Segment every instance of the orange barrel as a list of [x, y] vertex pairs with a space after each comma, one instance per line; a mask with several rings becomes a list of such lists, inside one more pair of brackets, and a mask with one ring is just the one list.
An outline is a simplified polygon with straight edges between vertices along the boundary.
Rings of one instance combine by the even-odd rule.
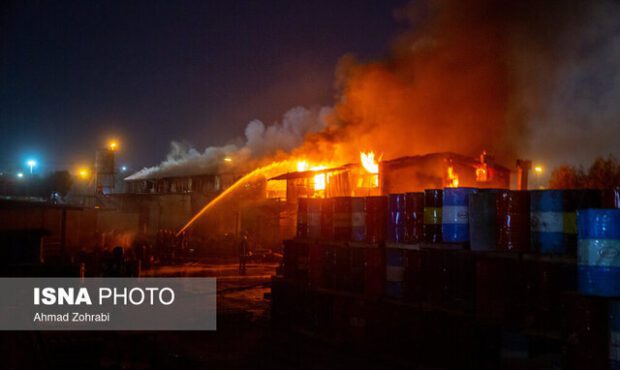
[[352, 197], [335, 197], [333, 200], [333, 208], [334, 212], [333, 219], [333, 238], [337, 241], [347, 241], [351, 239], [352, 231]]
[[442, 189], [426, 189], [424, 193], [424, 225], [423, 229], [424, 233], [424, 240], [428, 243], [442, 243], [442, 201], [443, 193]]
[[421, 192], [417, 193], [407, 193], [405, 196], [405, 222], [406, 226], [405, 233], [405, 242], [409, 244], [416, 244], [423, 241], [424, 215], [424, 193]]
[[488, 251], [496, 249], [497, 225], [496, 196], [498, 190], [490, 189], [481, 189], [476, 193], [469, 195], [469, 223], [470, 247], [472, 251]]
[[321, 240], [334, 240], [334, 227], [333, 223], [334, 219], [334, 200], [331, 198], [326, 198], [321, 200]]
[[501, 190], [497, 194], [496, 204], [497, 208], [497, 250], [525, 252], [529, 251], [530, 243], [530, 194], [526, 191]]
[[311, 198], [307, 200], [308, 218], [308, 233], [307, 237], [310, 239], [319, 239], [321, 236], [321, 222], [322, 214], [321, 209], [322, 203], [322, 199]]
[[387, 197], [383, 196], [370, 196], [366, 198], [366, 241], [369, 243], [381, 243], [386, 240], [387, 228]]
[[308, 237], [308, 198], [298, 198], [297, 225], [297, 235], [296, 233], [297, 238], [304, 239]]
[[392, 242], [401, 243], [405, 243], [406, 223], [406, 215], [405, 194], [390, 194], [388, 197], [389, 202], [388, 207], [388, 240]]
[[360, 242], [366, 240], [366, 198], [360, 197], [351, 198], [351, 207], [352, 227], [351, 240]]

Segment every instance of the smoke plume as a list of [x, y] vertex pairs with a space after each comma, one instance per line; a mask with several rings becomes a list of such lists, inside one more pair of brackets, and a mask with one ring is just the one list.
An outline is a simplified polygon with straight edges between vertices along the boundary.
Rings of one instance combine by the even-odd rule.
[[[200, 152], [186, 143], [172, 142], [170, 151], [166, 159], [160, 165], [143, 169], [125, 179], [130, 180], [136, 180], [150, 178], [160, 178], [203, 174], [218, 171], [224, 168], [229, 169], [233, 168], [241, 172], [246, 171], [253, 166], [260, 165], [262, 159], [285, 155], [302, 144], [307, 134], [319, 132], [326, 128], [326, 117], [330, 114], [331, 108], [308, 109], [303, 107], [295, 107], [286, 112], [280, 121], [267, 126], [261, 120], [252, 120], [245, 129], [245, 144], [238, 146], [233, 144], [216, 147], [209, 147]], [[232, 162], [226, 162], [224, 158], [230, 158]]]
[[232, 154], [245, 159], [275, 158], [280, 152], [308, 156], [327, 161], [357, 161], [359, 151], [373, 150], [387, 159], [432, 152], [450, 151], [473, 156], [484, 150], [495, 154], [499, 162], [511, 167], [518, 156], [558, 163], [564, 158], [576, 162], [587, 161], [597, 154], [620, 154], [620, 145], [616, 145], [620, 132], [620, 10], [620, 3], [610, 0], [529, 0], [513, 1], [491, 0], [429, 0], [413, 2], [396, 13], [399, 20], [408, 22], [410, 31], [395, 40], [388, 56], [381, 60], [363, 61], [351, 55], [344, 56], [337, 67], [335, 83], [338, 97], [333, 109], [310, 110], [297, 107], [284, 115], [282, 122], [267, 126], [259, 121], [250, 122], [245, 131], [246, 143], [241, 147], [208, 148], [203, 154], [191, 149], [175, 150], [159, 167], [141, 171], [146, 174], [156, 170], [162, 175], [190, 168], [203, 170], [221, 164], [221, 157]]

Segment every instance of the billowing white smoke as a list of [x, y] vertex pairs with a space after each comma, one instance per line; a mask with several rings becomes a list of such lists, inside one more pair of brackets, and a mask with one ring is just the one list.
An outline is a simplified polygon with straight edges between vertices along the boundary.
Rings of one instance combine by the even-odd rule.
[[[174, 141], [171, 144], [171, 149], [166, 159], [160, 165], [143, 169], [125, 179], [127, 180], [137, 180], [151, 178], [161, 178], [213, 173], [223, 166], [234, 166], [245, 163], [250, 160], [258, 160], [275, 154], [279, 152], [289, 152], [301, 145], [307, 134], [323, 130], [326, 126], [326, 119], [332, 108], [324, 107], [317, 109], [310, 109], [302, 107], [295, 107], [286, 112], [280, 121], [267, 126], [261, 120], [252, 120], [245, 129], [245, 142], [244, 146], [230, 145], [215, 147], [207, 147], [204, 151], [200, 152], [188, 144]], [[227, 157], [233, 158], [233, 162], [227, 163], [223, 160]]]
[[[620, 136], [620, 58], [620, 3], [612, 0], [592, 1], [586, 14], [586, 20], [573, 26], [570, 33], [565, 34], [558, 52], [554, 55], [553, 68], [540, 68], [540, 74], [534, 74], [532, 80], [545, 81], [542, 76], [551, 74], [547, 71], [553, 71], [556, 77], [544, 91], [547, 98], [535, 116], [531, 117], [529, 124], [531, 133], [530, 147], [525, 150], [525, 156], [543, 161], [550, 169], [564, 163], [588, 166], [596, 156], [601, 155], [605, 157], [610, 154], [620, 158], [620, 146], [617, 141]], [[536, 63], [529, 73], [536, 72]]]

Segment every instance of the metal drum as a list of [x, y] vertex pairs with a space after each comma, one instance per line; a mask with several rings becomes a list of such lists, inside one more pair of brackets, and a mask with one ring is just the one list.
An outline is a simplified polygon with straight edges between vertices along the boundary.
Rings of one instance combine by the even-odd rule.
[[387, 236], [387, 197], [383, 196], [370, 196], [366, 198], [366, 241], [369, 243], [380, 243], [385, 241]]
[[387, 297], [400, 299], [403, 295], [403, 284], [405, 267], [404, 264], [404, 250], [396, 248], [386, 248], [386, 278], [385, 293]]
[[357, 248], [364, 251], [364, 294], [367, 296], [376, 298], [381, 297], [384, 293], [385, 270], [386, 266], [384, 249], [371, 247], [372, 248]]
[[527, 191], [521, 191], [503, 190], [497, 193], [496, 205], [497, 209], [497, 246], [498, 250], [525, 252], [529, 251], [530, 247], [530, 197]]
[[577, 209], [598, 208], [601, 204], [601, 192], [594, 190], [543, 190], [530, 192], [531, 212], [531, 242], [534, 249], [545, 254], [568, 254], [575, 255], [577, 246], [577, 236], [576, 213]]
[[611, 297], [620, 296], [620, 210], [614, 209], [588, 209], [578, 211], [577, 219], [578, 225], [578, 289], [582, 294]]
[[620, 187], [612, 189], [607, 189], [603, 190], [602, 195], [602, 208], [620, 208]]
[[352, 229], [352, 197], [336, 197], [332, 199], [334, 203], [333, 206], [334, 211], [333, 222], [333, 236], [335, 241], [347, 241], [351, 239]]
[[365, 215], [366, 199], [362, 197], [355, 197], [351, 199], [351, 207], [352, 227], [351, 240], [360, 242], [366, 240], [366, 217]]
[[445, 188], [443, 194], [442, 221], [442, 237], [444, 242], [451, 243], [461, 243], [469, 241], [469, 217], [468, 213], [469, 195], [475, 193], [478, 189], [462, 187], [463, 188]]
[[496, 197], [498, 190], [488, 189], [481, 189], [478, 193], [470, 194], [469, 199], [469, 220], [470, 248], [474, 251], [487, 251], [496, 249], [497, 235], [497, 222]]
[[425, 242], [430, 243], [440, 243], [442, 240], [442, 207], [443, 193], [442, 189], [426, 189], [424, 193], [424, 225], [423, 229]]
[[421, 192], [417, 193], [407, 193], [405, 196], [405, 207], [406, 211], [405, 220], [406, 227], [405, 232], [405, 242], [409, 244], [415, 244], [423, 241], [424, 213], [424, 193]]
[[405, 243], [406, 223], [406, 206], [405, 201], [406, 199], [405, 194], [390, 194], [388, 197], [389, 201], [388, 224], [388, 240], [392, 242], [401, 243]]
[[322, 215], [321, 209], [322, 203], [322, 199], [316, 199], [312, 198], [307, 200], [307, 225], [308, 232], [307, 237], [310, 239], [319, 239], [321, 236], [321, 221]]
[[321, 240], [334, 240], [334, 223], [333, 225], [334, 217], [334, 200], [331, 198], [326, 198], [321, 200]]
[[297, 238], [304, 239], [308, 237], [308, 198], [299, 198], [298, 201], [297, 224]]

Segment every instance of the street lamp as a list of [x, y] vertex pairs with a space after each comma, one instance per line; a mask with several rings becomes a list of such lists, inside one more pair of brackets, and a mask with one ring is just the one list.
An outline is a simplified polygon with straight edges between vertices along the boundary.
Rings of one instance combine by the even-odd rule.
[[541, 175], [543, 172], [543, 167], [539, 165], [538, 165], [534, 167], [534, 171], [536, 175], [537, 187], [540, 189], [544, 188], [541, 186], [540, 179]]
[[33, 168], [37, 165], [37, 162], [35, 160], [31, 159], [26, 162], [26, 163], [30, 170], [30, 173], [32, 176], [33, 172]]

